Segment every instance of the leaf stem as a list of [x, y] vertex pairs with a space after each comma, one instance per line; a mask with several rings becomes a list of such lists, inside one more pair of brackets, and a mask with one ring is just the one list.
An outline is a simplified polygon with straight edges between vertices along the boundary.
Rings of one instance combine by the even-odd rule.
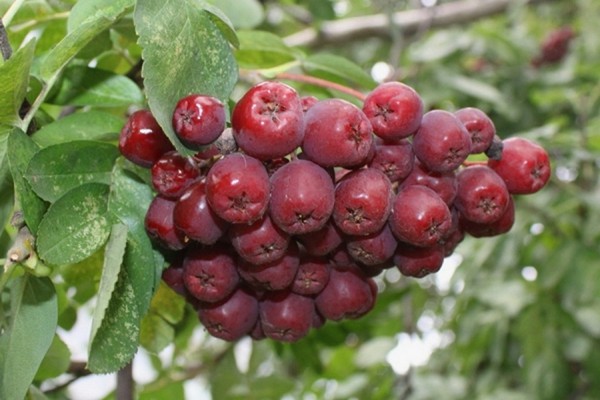
[[20, 8], [23, 4], [25, 0], [15, 0], [2, 17], [2, 20], [5, 26], [8, 26]]
[[44, 102], [46, 98], [54, 84], [59, 74], [54, 74], [48, 81], [44, 83], [40, 92], [35, 100], [23, 118], [19, 127], [23, 132], [28, 132], [28, 128], [32, 121], [36, 113], [41, 106]]
[[286, 72], [282, 72], [277, 74], [274, 78], [280, 80], [289, 80], [313, 85], [321, 87], [328, 89], [335, 90], [347, 94], [356, 98], [361, 101], [365, 101], [366, 95], [359, 91], [343, 85], [323, 79], [311, 76], [305, 75]]

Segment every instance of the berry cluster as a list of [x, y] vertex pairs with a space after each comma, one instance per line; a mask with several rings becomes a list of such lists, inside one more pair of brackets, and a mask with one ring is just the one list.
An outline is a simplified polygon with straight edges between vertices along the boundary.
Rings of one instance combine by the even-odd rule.
[[[231, 128], [226, 128], [225, 109], [219, 100], [205, 95], [191, 95], [178, 102], [173, 113], [173, 129], [185, 145], [199, 152], [192, 158], [177, 154], [148, 110], [133, 113], [121, 133], [120, 150], [132, 162], [151, 168], [152, 182], [157, 194], [146, 213], [145, 230], [159, 245], [175, 254], [172, 264], [164, 271], [162, 279], [194, 306], [201, 322], [212, 335], [227, 340], [235, 340], [247, 334], [256, 339], [267, 337], [282, 341], [296, 341], [327, 321], [361, 317], [373, 308], [378, 291], [373, 277], [388, 268], [397, 268], [406, 276], [421, 277], [439, 270], [445, 257], [452, 253], [465, 234], [481, 237], [505, 233], [512, 227], [515, 213], [513, 195], [533, 193], [544, 187], [550, 175], [549, 155], [538, 145], [517, 136], [500, 142], [491, 119], [478, 108], [466, 108], [453, 112], [438, 110], [424, 112], [422, 99], [413, 88], [398, 82], [383, 83], [366, 96], [362, 109], [344, 100], [301, 97], [293, 88], [274, 80], [253, 86], [236, 104], [231, 115]], [[466, 158], [475, 153], [487, 153], [488, 162], [471, 163]]]

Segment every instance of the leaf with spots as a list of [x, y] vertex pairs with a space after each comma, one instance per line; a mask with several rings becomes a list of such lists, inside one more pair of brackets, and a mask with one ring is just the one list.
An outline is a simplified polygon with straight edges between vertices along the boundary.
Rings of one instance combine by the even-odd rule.
[[110, 232], [110, 223], [107, 209], [109, 186], [101, 183], [87, 183], [71, 190], [50, 206], [39, 226], [37, 240], [37, 248], [39, 256], [49, 264], [60, 265], [76, 263], [88, 257], [105, 244]]
[[46, 210], [47, 205], [32, 189], [24, 177], [24, 174], [30, 161], [39, 149], [39, 146], [34, 143], [31, 138], [22, 131], [15, 128], [9, 134], [7, 142], [7, 156], [11, 174], [14, 182], [15, 193], [24, 215], [25, 220], [30, 230], [35, 234]]
[[125, 255], [124, 263], [136, 294], [135, 299], [141, 316], [147, 312], [161, 274], [163, 266], [162, 256], [153, 247], [151, 242], [146, 233], [144, 222], [145, 214], [154, 195], [150, 187], [131, 172], [126, 169], [126, 162], [122, 158], [117, 161], [112, 173], [111, 184], [108, 207], [110, 213], [120, 222], [128, 227], [128, 244]]
[[123, 262], [127, 244], [128, 229], [126, 225], [120, 224], [114, 224], [111, 229], [110, 238], [105, 248], [103, 270], [99, 288], [97, 301], [93, 316], [89, 345], [89, 355], [88, 368], [95, 373], [107, 373], [116, 371], [126, 364], [133, 356], [137, 348], [140, 318], [131, 281], [127, 271], [123, 266]]
[[215, 15], [203, 8], [202, 3], [195, 0], [146, 0], [137, 2], [134, 14], [134, 22], [139, 38], [139, 43], [142, 48], [144, 86], [150, 109], [167, 135], [179, 151], [189, 155], [194, 154], [180, 142], [174, 133], [171, 124], [173, 110], [178, 100], [191, 93], [200, 93], [215, 96], [225, 103], [237, 80], [237, 66], [230, 46], [219, 26], [215, 25]]
[[34, 191], [42, 198], [53, 203], [70, 190], [83, 184], [93, 182], [109, 184], [114, 163], [119, 154], [117, 147], [111, 144], [91, 141], [74, 141], [50, 146], [41, 150], [32, 158], [26, 171], [25, 176]]

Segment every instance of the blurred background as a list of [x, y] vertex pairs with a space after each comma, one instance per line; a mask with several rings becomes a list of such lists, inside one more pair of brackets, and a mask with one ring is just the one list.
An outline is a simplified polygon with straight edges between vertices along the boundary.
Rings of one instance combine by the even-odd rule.
[[[600, 398], [600, 79], [600, 2], [593, 0], [490, 0], [422, 1], [367, 0], [211, 0], [227, 14], [240, 34], [242, 45], [236, 55], [242, 72], [237, 95], [252, 83], [252, 70], [266, 75], [293, 70], [294, 51], [310, 55], [315, 64], [305, 63], [302, 71], [367, 92], [378, 82], [398, 79], [418, 90], [428, 109], [440, 108], [452, 111], [470, 105], [488, 112], [502, 138], [517, 135], [535, 140], [549, 150], [554, 172], [548, 187], [536, 194], [516, 198], [516, 222], [510, 232], [497, 238], [465, 238], [438, 273], [419, 280], [403, 277], [394, 268], [377, 277], [380, 293], [374, 310], [360, 320], [330, 323], [294, 344], [244, 340], [231, 344], [209, 337], [199, 324], [193, 311], [161, 288], [154, 304], [166, 322], [158, 329], [142, 329], [142, 348], [132, 365], [140, 399], [361, 399], [380, 400], [470, 399], [493, 400], [549, 399], [590, 400]], [[60, 337], [72, 355], [69, 374], [56, 375], [50, 365], [40, 377], [52, 398], [102, 399], [114, 397], [115, 376], [88, 376], [80, 364], [84, 361], [93, 288], [84, 286], [90, 276], [78, 276], [76, 267], [62, 271], [67, 283], [77, 287], [78, 314], [61, 323]], [[35, 32], [40, 53], [65, 33], [65, 18], [74, 1], [39, 1], [26, 1], [8, 31], [14, 44]], [[130, 21], [125, 20], [111, 37], [110, 44], [94, 62], [96, 66], [124, 75], [140, 56]], [[321, 98], [346, 95], [292, 82], [300, 92]], [[261, 43], [248, 29], [270, 33]], [[330, 55], [346, 58], [352, 65], [327, 61]], [[12, 2], [0, 1], [2, 12]], [[52, 347], [60, 355], [61, 344]]]

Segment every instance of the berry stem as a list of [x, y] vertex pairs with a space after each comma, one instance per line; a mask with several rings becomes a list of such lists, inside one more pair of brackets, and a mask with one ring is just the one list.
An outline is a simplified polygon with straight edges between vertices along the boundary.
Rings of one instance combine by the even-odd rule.
[[349, 87], [319, 78], [311, 76], [305, 75], [286, 72], [281, 72], [276, 75], [273, 79], [282, 80], [289, 80], [313, 85], [342, 92], [354, 97], [361, 101], [365, 100], [366, 96], [365, 94]]
[[461, 164], [466, 167], [473, 166], [483, 166], [487, 165], [487, 162], [485, 161], [465, 161]]

